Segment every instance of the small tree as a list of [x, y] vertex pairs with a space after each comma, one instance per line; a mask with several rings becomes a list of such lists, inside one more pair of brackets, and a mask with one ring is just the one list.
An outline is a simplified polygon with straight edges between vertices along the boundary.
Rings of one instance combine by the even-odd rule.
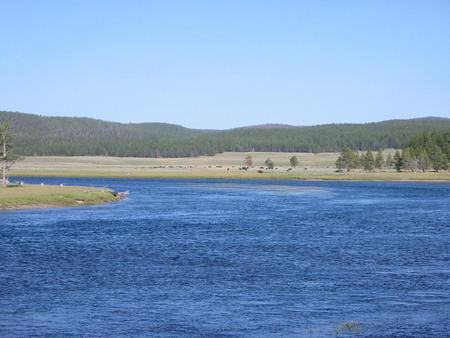
[[442, 151], [440, 147], [436, 146], [435, 146], [432, 151], [430, 155], [431, 163], [434, 170], [437, 171], [448, 168], [447, 162], [447, 158]]
[[336, 168], [338, 172], [342, 172], [345, 167], [345, 163], [344, 160], [342, 156], [339, 156], [335, 163]]
[[269, 158], [267, 158], [265, 162], [265, 164], [268, 168], [269, 169], [273, 169], [274, 167], [274, 162]]
[[402, 151], [403, 167], [407, 170], [415, 171], [417, 168], [417, 161], [414, 155], [414, 153], [413, 149], [408, 147], [409, 148], [406, 148]]
[[373, 170], [375, 161], [373, 155], [373, 154], [369, 149], [364, 156], [363, 154], [361, 157], [361, 159], [362, 165], [364, 169], [365, 170], [369, 171]]
[[394, 165], [397, 172], [401, 172], [401, 171], [403, 168], [403, 160], [401, 155], [399, 151], [397, 150], [394, 155], [393, 161], [394, 159]]
[[418, 157], [418, 166], [421, 171], [424, 172], [429, 169], [430, 169], [431, 163], [430, 157], [425, 149], [424, 150], [423, 148]]
[[381, 170], [383, 166], [384, 162], [384, 158], [382, 153], [381, 150], [379, 150], [375, 158], [375, 168], [379, 170]]
[[13, 146], [12, 142], [13, 140], [13, 136], [11, 133], [7, 124], [3, 124], [5, 125], [0, 125], [0, 159], [2, 170], [2, 186], [6, 187], [8, 183], [9, 170], [18, 158], [18, 157], [13, 151]]
[[359, 158], [357, 153], [352, 151], [348, 148], [344, 148], [336, 161], [336, 167], [338, 171], [342, 171], [342, 169], [347, 169], [345, 170], [350, 171], [351, 169], [355, 169], [359, 167]]
[[297, 156], [296, 157], [295, 155], [291, 157], [290, 160], [290, 164], [293, 168], [294, 167], [298, 166], [299, 162]]
[[253, 165], [252, 155], [251, 157], [251, 155], [247, 154], [244, 160], [244, 162], [245, 166], [250, 167], [254, 166]]
[[391, 169], [393, 167], [394, 163], [394, 161], [391, 154], [389, 153], [386, 158], [385, 164], [387, 168]]

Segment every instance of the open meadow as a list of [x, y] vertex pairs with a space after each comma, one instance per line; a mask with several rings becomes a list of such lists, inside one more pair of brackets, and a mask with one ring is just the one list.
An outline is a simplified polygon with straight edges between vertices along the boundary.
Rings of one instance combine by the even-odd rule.
[[[410, 180], [414, 181], [429, 180], [450, 180], [450, 172], [406, 172], [398, 173], [391, 169], [367, 172], [357, 170], [342, 173], [336, 172], [335, 163], [339, 153], [292, 153], [270, 152], [226, 152], [212, 156], [206, 156], [182, 158], [146, 158], [89, 156], [71, 157], [54, 156], [50, 157], [27, 157], [15, 164], [12, 175], [17, 177], [36, 176], [75, 177], [104, 177], [155, 178], [268, 178], [318, 180], [380, 180], [395, 181]], [[244, 171], [244, 159], [247, 154], [251, 155], [253, 162], [253, 166]], [[299, 166], [291, 168], [289, 160], [294, 154], [298, 158]], [[274, 163], [274, 169], [267, 169], [264, 163], [269, 157]], [[384, 152], [384, 156], [395, 151], [391, 149]]]

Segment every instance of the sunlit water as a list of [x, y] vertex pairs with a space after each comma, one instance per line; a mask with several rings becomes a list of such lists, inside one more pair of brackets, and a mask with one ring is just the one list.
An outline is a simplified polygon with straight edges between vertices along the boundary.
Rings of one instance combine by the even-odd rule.
[[59, 209], [0, 212], [0, 337], [42, 336], [177, 337], [336, 337], [334, 328], [345, 322], [357, 323], [362, 337], [448, 337], [450, 330], [450, 183], [387, 183], [248, 181], [103, 179], [27, 179], [28, 182], [38, 182], [104, 186], [130, 191], [129, 198], [120, 202], [101, 206]]

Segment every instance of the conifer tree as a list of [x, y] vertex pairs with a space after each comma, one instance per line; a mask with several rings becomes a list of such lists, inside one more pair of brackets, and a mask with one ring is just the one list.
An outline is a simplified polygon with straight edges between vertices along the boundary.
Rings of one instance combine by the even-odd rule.
[[265, 164], [268, 168], [269, 169], [273, 169], [274, 167], [274, 162], [269, 158], [267, 158], [265, 162]]
[[365, 154], [362, 161], [362, 165], [364, 169], [365, 170], [370, 171], [374, 169], [374, 165], [375, 161], [373, 155], [373, 154], [369, 149]]
[[294, 167], [298, 166], [299, 162], [297, 156], [296, 157], [295, 155], [291, 157], [290, 160], [290, 164], [293, 168]]
[[346, 169], [348, 171], [355, 169], [359, 167], [359, 157], [357, 153], [352, 151], [348, 148], [344, 148], [341, 152], [341, 153], [336, 162], [336, 168], [340, 171], [342, 171], [342, 169]]
[[335, 163], [336, 168], [338, 172], [342, 172], [342, 171], [345, 167], [345, 163], [343, 157], [341, 156], [339, 156]]
[[377, 154], [375, 158], [375, 168], [379, 170], [381, 170], [383, 166], [384, 162], [384, 158], [382, 153], [381, 150], [377, 152]]
[[360, 156], [358, 158], [358, 167], [362, 167], [364, 170], [364, 166], [366, 159], [366, 155], [363, 151]]
[[425, 149], [424, 150], [423, 148], [418, 157], [418, 166], [421, 171], [424, 172], [430, 168], [431, 161], [427, 152]]
[[401, 152], [397, 150], [394, 155], [393, 161], [394, 159], [394, 165], [397, 172], [401, 172], [401, 171], [403, 168], [403, 161], [402, 157], [400, 153]]
[[435, 171], [437, 171], [448, 168], [447, 164], [447, 160], [446, 156], [442, 152], [441, 148], [436, 145], [433, 149], [430, 155], [432, 166]]
[[404, 169], [414, 171], [417, 169], [417, 161], [414, 155], [414, 152], [412, 148], [408, 147], [409, 148], [405, 148], [402, 153], [403, 165]]
[[387, 168], [391, 169], [393, 167], [394, 163], [394, 161], [391, 154], [389, 153], [386, 158], [385, 164]]

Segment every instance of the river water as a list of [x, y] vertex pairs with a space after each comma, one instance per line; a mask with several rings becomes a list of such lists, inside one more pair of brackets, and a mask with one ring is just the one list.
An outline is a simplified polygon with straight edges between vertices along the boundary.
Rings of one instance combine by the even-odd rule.
[[88, 207], [0, 212], [0, 337], [44, 336], [65, 337], [141, 337], [335, 337], [348, 322], [361, 337], [448, 337], [450, 330], [450, 183], [411, 183], [185, 180], [26, 178], [27, 183], [44, 183], [102, 186], [131, 191], [128, 199], [112, 204]]

